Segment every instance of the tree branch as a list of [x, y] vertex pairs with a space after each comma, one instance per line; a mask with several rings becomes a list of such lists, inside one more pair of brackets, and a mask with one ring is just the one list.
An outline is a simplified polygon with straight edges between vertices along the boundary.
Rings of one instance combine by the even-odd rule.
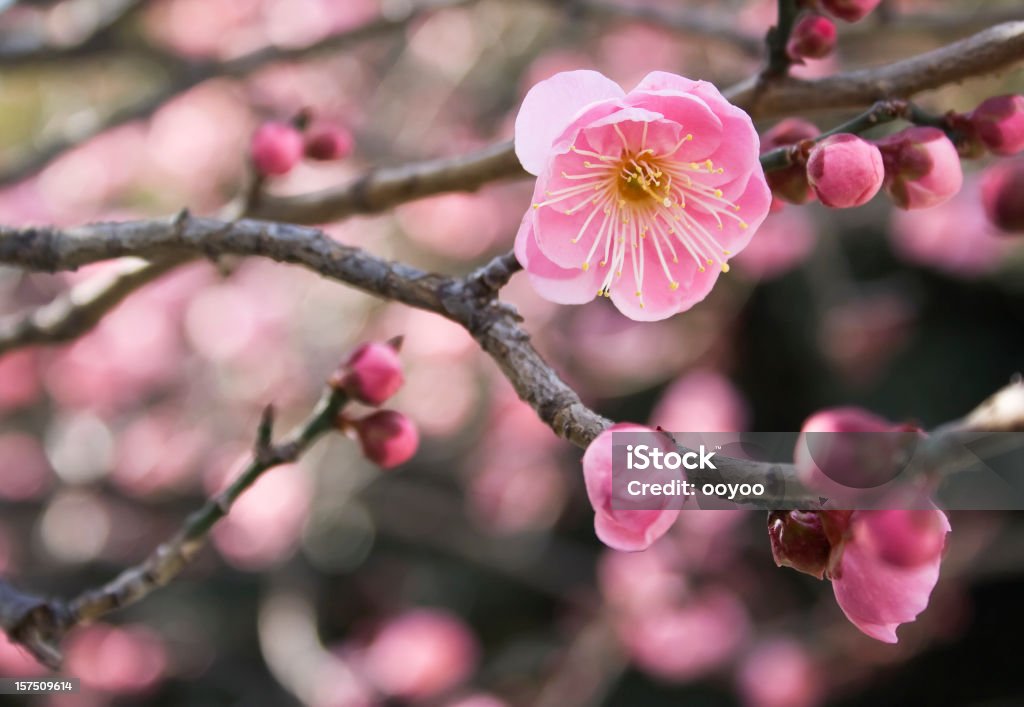
[[733, 23], [712, 15], [692, 10], [676, 11], [667, 11], [662, 8], [628, 4], [621, 2], [612, 3], [601, 0], [571, 0], [565, 3], [548, 0], [551, 4], [563, 7], [568, 12], [590, 17], [617, 21], [628, 20], [671, 31], [698, 39], [714, 41], [733, 48], [750, 57], [759, 57], [764, 48], [760, 39], [738, 30]]
[[973, 77], [1000, 72], [1024, 60], [1024, 21], [1003, 23], [938, 49], [887, 65], [842, 73], [820, 79], [804, 80], [788, 77], [779, 78], [761, 87], [755, 77], [728, 90], [726, 95], [758, 118], [823, 109], [858, 107], [887, 98], [905, 98], [921, 92]]
[[133, 263], [120, 272], [93, 278], [73, 287], [47, 304], [32, 310], [0, 319], [0, 355], [10, 350], [28, 345], [58, 343], [73, 340], [93, 328], [103, 316], [136, 290], [180, 265], [186, 259], [174, 258], [153, 262]]
[[332, 35], [304, 47], [294, 48], [267, 47], [228, 61], [196, 64], [183, 62], [174, 67], [174, 76], [168, 84], [150, 96], [116, 110], [104, 118], [83, 125], [78, 123], [36, 151], [14, 160], [0, 173], [0, 186], [16, 182], [35, 174], [60, 155], [102, 133], [124, 124], [148, 118], [170, 99], [210, 79], [218, 77], [242, 78], [272, 63], [298, 61], [338, 51], [356, 43], [403, 29], [422, 15], [440, 8], [451, 7], [469, 3], [474, 0], [431, 0], [431, 2], [413, 7], [403, 17], [379, 19], [358, 28]]
[[271, 444], [272, 408], [267, 408], [261, 420], [252, 457], [244, 471], [226, 488], [185, 519], [181, 528], [169, 539], [155, 548], [143, 562], [127, 569], [103, 586], [88, 590], [68, 601], [42, 598], [23, 593], [0, 579], [0, 627], [13, 641], [22, 645], [45, 665], [57, 670], [61, 661], [60, 641], [70, 628], [93, 621], [106, 614], [136, 602], [169, 583], [184, 569], [204, 545], [212, 527], [229, 512], [236, 500], [267, 471], [281, 465], [294, 462], [324, 433], [332, 428], [336, 416], [347, 400], [343, 393], [328, 387], [308, 419], [286, 439], [278, 444]]
[[[370, 293], [440, 314], [464, 326], [500, 367], [519, 395], [555, 433], [583, 448], [611, 423], [583, 404], [577, 395], [535, 351], [513, 308], [495, 300], [496, 290], [518, 269], [511, 255], [504, 255], [465, 278], [447, 277], [379, 259], [352, 247], [339, 244], [314, 228], [247, 220], [229, 222], [192, 218], [184, 214], [170, 220], [96, 224], [65, 230], [52, 228], [0, 229], [0, 262], [41, 270], [71, 269], [91, 262], [129, 255], [186, 256], [190, 254], [262, 256], [303, 266], [326, 277], [353, 285]], [[159, 547], [143, 563], [129, 569], [99, 589], [87, 591], [69, 602], [47, 601], [18, 591], [0, 581], [0, 628], [51, 667], [60, 662], [58, 642], [69, 627], [90, 620], [138, 600], [175, 577], [201, 547], [211, 527], [228, 512], [235, 499], [266, 470], [294, 460], [328, 429], [345, 399], [330, 389], [307, 421], [289, 439], [277, 445], [271, 445], [271, 410], [266, 412], [258, 430], [256, 447], [246, 471], [230, 486], [186, 520], [181, 530]], [[1024, 384], [1017, 379], [961, 421], [937, 429], [927, 443], [934, 460], [924, 471], [942, 473], [944, 444], [960, 433], [1024, 428]], [[725, 481], [753, 483], [772, 471], [782, 476], [788, 501], [803, 500], [791, 466], [723, 458], [715, 460]], [[770, 507], [774, 499], [759, 498], [740, 500]]]

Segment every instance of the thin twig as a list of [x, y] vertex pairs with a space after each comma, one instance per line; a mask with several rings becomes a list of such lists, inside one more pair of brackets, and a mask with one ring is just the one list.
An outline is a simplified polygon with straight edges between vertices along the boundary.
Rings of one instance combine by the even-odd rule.
[[178, 62], [172, 68], [173, 78], [164, 87], [132, 104], [118, 109], [107, 116], [85, 124], [78, 122], [53, 140], [27, 155], [13, 159], [5, 169], [0, 172], [0, 186], [16, 182], [35, 174], [60, 155], [102, 133], [124, 124], [148, 118], [171, 99], [210, 79], [219, 77], [242, 78], [272, 63], [298, 61], [338, 51], [358, 42], [399, 31], [424, 14], [439, 8], [464, 4], [474, 0], [434, 0], [430, 3], [418, 5], [399, 18], [378, 19], [358, 28], [332, 35], [304, 47], [294, 48], [266, 47], [229, 61], [193, 64]]
[[60, 641], [70, 628], [94, 621], [111, 612], [137, 602], [170, 582], [186, 567], [204, 545], [213, 526], [229, 512], [236, 500], [266, 472], [281, 465], [294, 462], [323, 434], [332, 428], [336, 416], [346, 401], [344, 393], [328, 387], [309, 417], [286, 439], [276, 445], [271, 442], [272, 414], [269, 407], [259, 424], [256, 447], [246, 467], [231, 484], [186, 518], [181, 527], [174, 535], [154, 549], [144, 561], [125, 570], [111, 581], [97, 588], [90, 589], [67, 601], [37, 597], [20, 591], [0, 579], [0, 627], [11, 639], [25, 647], [42, 663], [54, 669], [58, 668], [61, 658]]

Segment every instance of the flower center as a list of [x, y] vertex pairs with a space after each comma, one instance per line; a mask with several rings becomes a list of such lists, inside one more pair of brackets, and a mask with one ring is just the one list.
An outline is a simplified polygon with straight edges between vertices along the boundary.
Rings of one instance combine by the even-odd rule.
[[581, 212], [587, 214], [571, 243], [593, 239], [588, 252], [580, 267], [586, 272], [596, 260], [598, 267], [608, 269], [597, 295], [610, 296], [610, 288], [620, 280], [629, 259], [639, 305], [642, 309], [648, 242], [672, 291], [680, 288], [668, 263], [678, 264], [680, 255], [692, 258], [699, 272], [716, 263], [724, 273], [730, 271], [726, 259], [730, 254], [713, 235], [712, 229], [723, 230], [725, 221], [732, 218], [742, 230], [748, 226], [738, 214], [740, 206], [725, 198], [721, 189], [707, 184], [708, 177], [725, 172], [709, 159], [702, 162], [685, 162], [674, 157], [683, 144], [695, 138], [689, 133], [664, 153], [646, 146], [649, 125], [645, 123], [639, 147], [630, 144], [618, 125], [612, 125], [621, 140], [621, 148], [610, 155], [571, 146], [570, 151], [585, 158], [582, 172], [574, 174], [560, 173], [568, 186], [546, 193], [547, 200], [532, 205], [534, 209], [549, 207], [571, 216]]
[[671, 190], [663, 171], [658, 168], [657, 161], [649, 156], [650, 150], [635, 155], [627, 152], [623, 152], [620, 165], [620, 179], [618, 185], [619, 196], [628, 202], [642, 202], [646, 201], [663, 202], [670, 197]]

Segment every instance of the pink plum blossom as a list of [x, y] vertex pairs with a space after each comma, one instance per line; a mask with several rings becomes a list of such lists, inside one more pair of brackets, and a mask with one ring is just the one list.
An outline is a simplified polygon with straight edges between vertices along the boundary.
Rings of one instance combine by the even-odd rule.
[[652, 422], [671, 432], [737, 432], [746, 429], [749, 416], [749, 410], [745, 399], [728, 378], [713, 370], [694, 370], [679, 378], [666, 389], [651, 415]]
[[1019, 233], [1024, 231], [1024, 165], [1024, 158], [1003, 161], [989, 168], [983, 175], [981, 181], [981, 196], [986, 215], [991, 223], [1003, 231]]
[[[768, 280], [780, 277], [801, 265], [811, 254], [817, 242], [816, 225], [806, 209], [785, 209], [769, 215], [746, 249], [736, 257], [734, 263], [742, 273], [752, 278]], [[809, 190], [804, 179], [805, 189]]]
[[419, 445], [419, 433], [415, 424], [406, 416], [398, 412], [390, 410], [380, 410], [364, 418], [353, 422], [364, 456], [385, 470], [401, 465], [413, 457]]
[[457, 616], [441, 609], [413, 609], [392, 619], [384, 624], [367, 648], [364, 658], [366, 673], [374, 684], [385, 694], [406, 699], [427, 699], [438, 695], [460, 684], [472, 674], [479, 657], [479, 645], [467, 625]]
[[757, 644], [743, 660], [737, 675], [739, 691], [747, 707], [812, 707], [820, 702], [822, 695], [822, 685], [815, 665], [807, 649], [793, 639], [785, 638], [772, 638]]
[[862, 19], [879, 5], [882, 0], [821, 0], [822, 7], [831, 14], [848, 22], [856, 22]]
[[851, 622], [867, 635], [887, 643], [897, 643], [896, 630], [900, 624], [913, 621], [927, 606], [931, 592], [937, 582], [945, 538], [951, 527], [943, 511], [933, 508], [923, 510], [793, 511], [773, 512], [768, 520], [773, 554], [778, 566], [788, 566], [814, 576], [831, 580], [838, 604]]
[[[930, 511], [855, 511], [851, 517], [848, 530], [840, 549], [841, 554], [830, 573], [837, 602], [850, 621], [867, 635], [887, 643], [897, 643], [896, 629], [900, 624], [912, 621], [927, 607], [930, 594], [938, 579], [945, 536], [951, 528], [944, 513], [938, 509]], [[917, 545], [919, 549], [909, 552], [905, 548], [899, 551], [900, 563], [890, 561], [892, 546], [897, 544]], [[893, 522], [892, 514], [914, 514], [915, 521]], [[889, 533], [900, 533], [896, 537], [890, 538], [885, 546], [879, 546], [878, 539]], [[919, 517], [923, 512], [933, 516], [927, 523], [921, 523]], [[906, 561], [912, 558], [918, 560], [911, 565]]]
[[632, 659], [639, 668], [659, 678], [676, 682], [688, 682], [719, 668], [731, 659], [742, 645], [749, 631], [749, 619], [741, 602], [725, 587], [710, 588], [677, 606], [659, 607], [652, 611], [639, 615], [626, 617], [617, 627]]
[[39, 396], [41, 388], [37, 366], [37, 353], [30, 349], [22, 349], [3, 353], [0, 357], [0, 411], [22, 407], [33, 403]]
[[594, 71], [563, 72], [532, 87], [524, 100], [515, 125], [516, 153], [526, 170], [537, 176], [533, 208], [526, 213], [516, 239], [516, 253], [539, 294], [560, 304], [583, 304], [598, 295], [610, 297], [617, 308], [633, 320], [660, 320], [691, 307], [708, 295], [720, 272], [728, 272], [728, 259], [743, 249], [768, 212], [771, 197], [758, 160], [759, 140], [748, 114], [727, 102], [713, 85], [662, 72], [651, 73], [628, 94], [606, 77]]
[[932, 207], [947, 201], [960, 191], [963, 181], [960, 159], [956, 148], [943, 131], [933, 127], [914, 126], [877, 141], [877, 145], [881, 152], [885, 171], [885, 189], [898, 207], [909, 210]]
[[647, 427], [629, 423], [619, 423], [607, 428], [588, 446], [583, 457], [583, 471], [588, 497], [595, 511], [595, 530], [599, 539], [613, 549], [625, 551], [638, 551], [646, 549], [672, 526], [679, 514], [679, 509], [660, 509], [622, 510], [613, 508], [613, 477], [612, 472], [614, 432], [650, 432], [652, 444], [663, 446], [667, 451], [675, 447], [666, 437]]
[[990, 223], [984, 212], [978, 181], [969, 179], [956, 197], [947, 202], [931, 208], [912, 211], [894, 210], [892, 220], [891, 236], [896, 253], [909, 262], [934, 268], [958, 277], [971, 278], [992, 271], [999, 265], [1008, 249], [1007, 239]]
[[799, 479], [813, 491], [827, 495], [839, 496], [846, 500], [861, 497], [858, 491], [877, 488], [892, 480], [902, 469], [902, 461], [923, 434], [919, 428], [907, 423], [894, 423], [880, 416], [856, 407], [839, 407], [820, 411], [805, 420], [794, 454], [794, 462]]
[[110, 693], [138, 693], [147, 691], [159, 683], [168, 667], [168, 655], [162, 639], [149, 628], [139, 625], [119, 627], [104, 625], [93, 625], [77, 630], [69, 639], [66, 652], [67, 668], [70, 674], [80, 678], [85, 687]]
[[853, 134], [841, 133], [828, 137], [817, 143], [810, 153], [807, 163], [808, 180], [820, 201], [825, 205], [834, 208], [848, 208], [860, 206], [870, 201], [882, 186], [884, 175], [882, 156], [877, 147]]
[[786, 47], [788, 55], [795, 60], [800, 60], [804, 58], [822, 58], [831, 54], [835, 47], [837, 35], [836, 25], [831, 20], [823, 16], [812, 13], [805, 15], [798, 20], [793, 29]]
[[1015, 154], [1024, 149], [1024, 95], [1004, 95], [987, 99], [977, 106], [965, 119], [978, 140], [990, 151], [994, 154], [1006, 156]]

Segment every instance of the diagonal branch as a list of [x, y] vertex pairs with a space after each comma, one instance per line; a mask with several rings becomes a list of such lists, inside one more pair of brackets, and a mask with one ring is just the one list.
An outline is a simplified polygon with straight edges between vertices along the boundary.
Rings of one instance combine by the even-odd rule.
[[275, 444], [270, 443], [273, 422], [272, 407], [266, 409], [259, 425], [256, 445], [248, 465], [231, 484], [186, 518], [181, 527], [174, 535], [154, 549], [147, 558], [100, 587], [85, 591], [68, 601], [46, 599], [21, 592], [0, 579], [0, 627], [13, 641], [22, 645], [42, 663], [54, 669], [59, 667], [61, 656], [59, 643], [68, 630], [78, 625], [91, 622], [111, 612], [134, 603], [172, 581], [191, 561], [204, 545], [213, 526], [229, 512], [236, 500], [266, 472], [281, 465], [294, 462], [323, 434], [333, 427], [334, 420], [346, 401], [345, 394], [327, 386], [316, 407], [304, 423], [282, 442]]
[[803, 80], [787, 77], [776, 78], [768, 86], [759, 86], [756, 78], [741, 83], [727, 92], [729, 98], [759, 118], [814, 110], [857, 107], [887, 98], [905, 98], [921, 92], [973, 77], [1001, 72], [1024, 60], [1024, 21], [1015, 21], [994, 26], [964, 39], [934, 50], [884, 66], [850, 71], [819, 79]]

